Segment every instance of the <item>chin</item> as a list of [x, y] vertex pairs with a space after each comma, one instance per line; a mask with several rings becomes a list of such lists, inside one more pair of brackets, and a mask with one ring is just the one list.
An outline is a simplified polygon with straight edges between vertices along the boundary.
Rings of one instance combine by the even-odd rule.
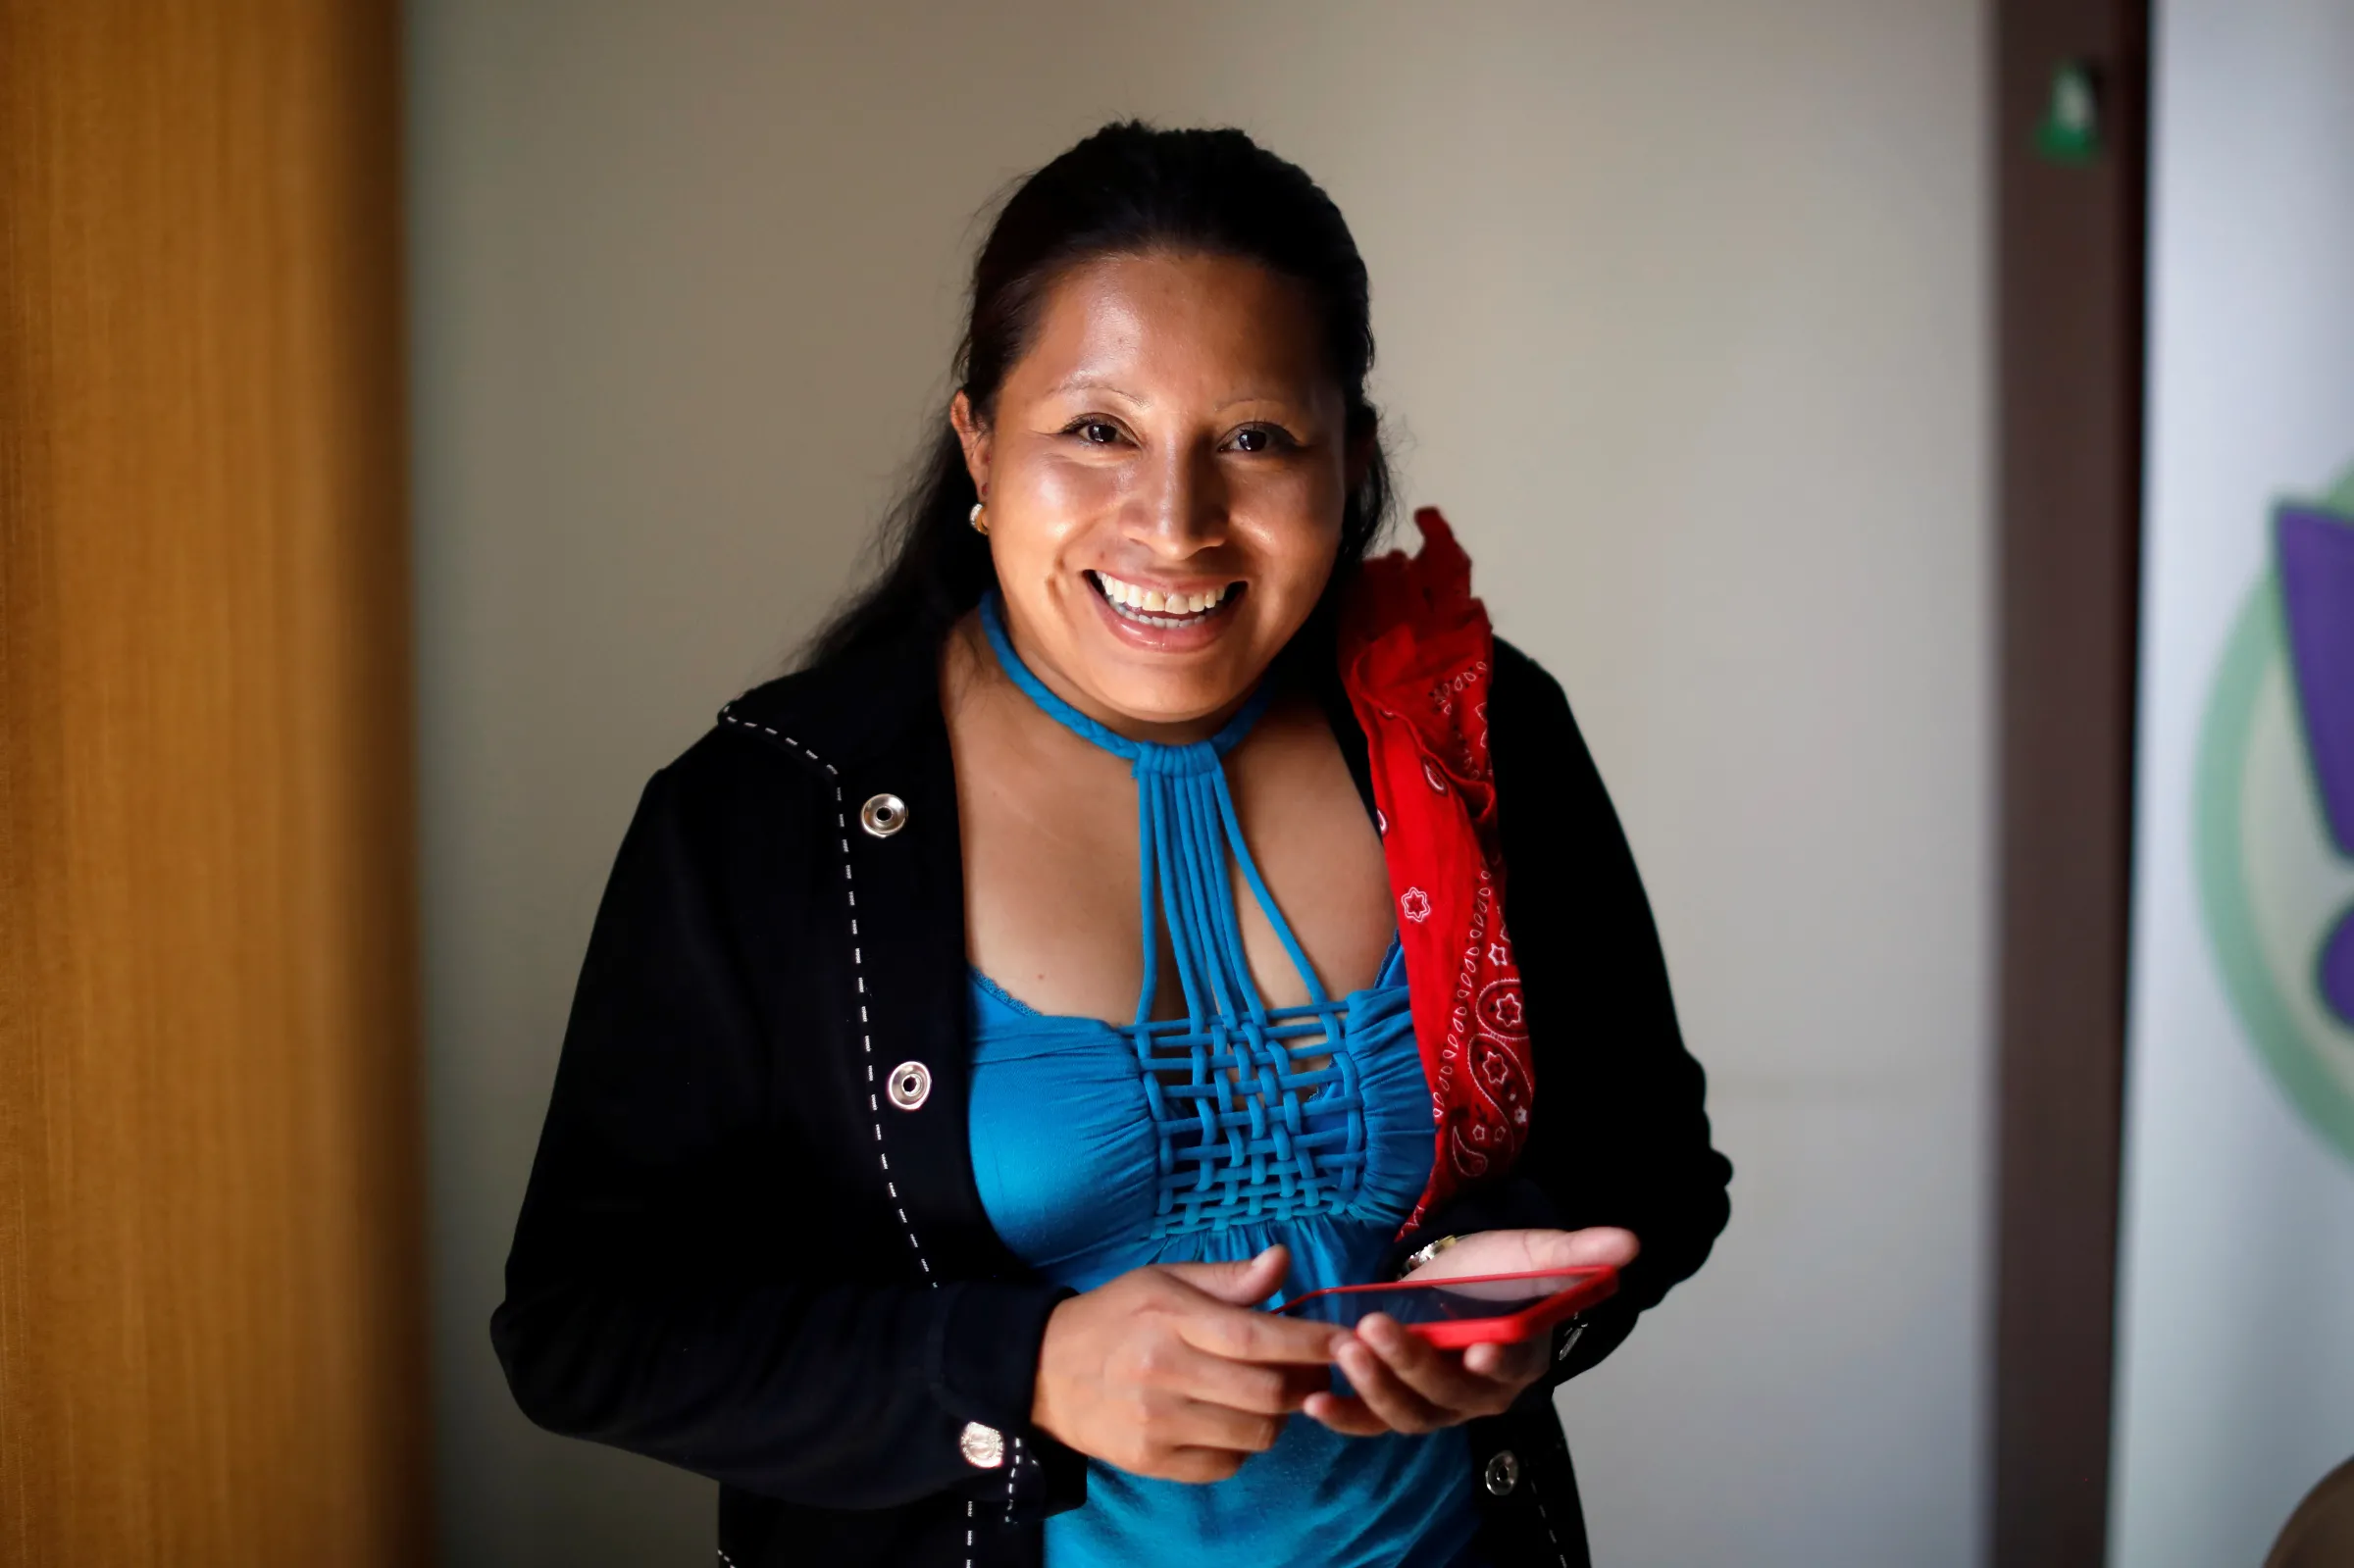
[[1140, 723], [1172, 726], [1194, 723], [1214, 715], [1240, 701], [1250, 690], [1250, 683], [1170, 676], [1159, 678], [1124, 672], [1120, 678], [1106, 681], [1100, 688], [1100, 699], [1121, 714]]

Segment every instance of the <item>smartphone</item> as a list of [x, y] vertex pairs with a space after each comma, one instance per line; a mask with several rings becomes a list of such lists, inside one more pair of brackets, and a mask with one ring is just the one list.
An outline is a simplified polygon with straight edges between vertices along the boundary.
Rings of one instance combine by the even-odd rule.
[[1278, 1309], [1279, 1314], [1351, 1328], [1373, 1312], [1383, 1312], [1435, 1346], [1453, 1349], [1482, 1342], [1519, 1342], [1547, 1333], [1556, 1324], [1609, 1298], [1617, 1289], [1617, 1271], [1607, 1264], [1564, 1270], [1336, 1287], [1302, 1294]]

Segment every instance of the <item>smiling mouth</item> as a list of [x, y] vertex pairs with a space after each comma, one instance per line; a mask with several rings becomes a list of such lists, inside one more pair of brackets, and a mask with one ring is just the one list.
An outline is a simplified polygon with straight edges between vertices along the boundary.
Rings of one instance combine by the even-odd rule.
[[1203, 592], [1171, 594], [1130, 583], [1094, 569], [1083, 574], [1117, 616], [1142, 626], [1164, 630], [1198, 626], [1214, 618], [1231, 606], [1247, 589], [1247, 583], [1237, 581]]

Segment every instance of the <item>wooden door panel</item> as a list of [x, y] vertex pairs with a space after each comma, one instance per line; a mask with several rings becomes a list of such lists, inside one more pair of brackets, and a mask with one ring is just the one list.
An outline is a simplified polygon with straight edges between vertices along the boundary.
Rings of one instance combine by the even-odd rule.
[[0, 0], [0, 1563], [364, 1564], [422, 1561], [428, 1549], [408, 624], [399, 299], [397, 11], [362, 0], [230, 0], [174, 7], [125, 0]]

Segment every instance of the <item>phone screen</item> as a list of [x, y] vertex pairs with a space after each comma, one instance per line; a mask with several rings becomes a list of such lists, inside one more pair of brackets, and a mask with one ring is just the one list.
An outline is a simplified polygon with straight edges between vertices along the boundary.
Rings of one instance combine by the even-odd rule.
[[1447, 1322], [1510, 1316], [1590, 1282], [1602, 1270], [1575, 1270], [1491, 1281], [1449, 1282], [1326, 1291], [1299, 1297], [1277, 1310], [1282, 1314], [1351, 1328], [1371, 1313], [1382, 1312], [1403, 1324]]

